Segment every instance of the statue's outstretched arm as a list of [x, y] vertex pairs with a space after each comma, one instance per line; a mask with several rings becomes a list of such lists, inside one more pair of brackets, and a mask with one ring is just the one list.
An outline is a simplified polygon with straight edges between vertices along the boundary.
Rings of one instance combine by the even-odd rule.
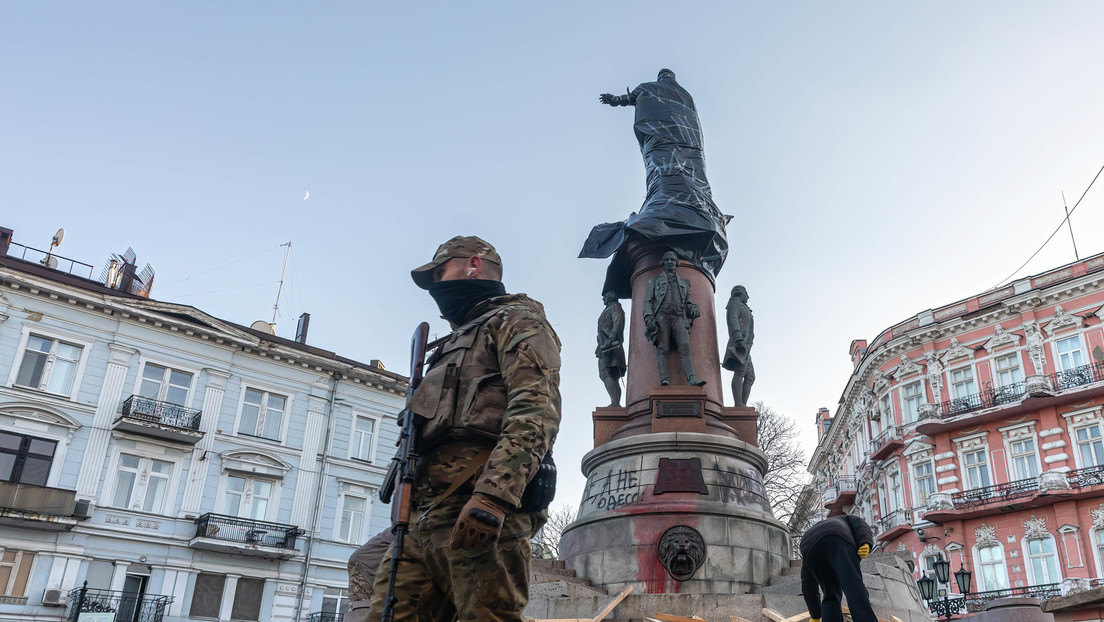
[[635, 106], [636, 94], [630, 91], [627, 87], [625, 95], [616, 96], [606, 93], [600, 95], [600, 103], [616, 107], [617, 106]]

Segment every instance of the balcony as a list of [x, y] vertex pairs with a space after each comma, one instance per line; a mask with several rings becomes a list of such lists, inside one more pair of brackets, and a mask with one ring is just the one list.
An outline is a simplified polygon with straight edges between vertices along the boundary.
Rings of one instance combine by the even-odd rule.
[[113, 429], [193, 445], [203, 437], [204, 433], [200, 431], [201, 411], [166, 402], [151, 399], [136, 395], [132, 395], [123, 402], [121, 413], [114, 421]]
[[824, 507], [833, 512], [842, 512], [843, 508], [853, 504], [855, 499], [857, 489], [855, 476], [844, 476], [837, 478], [833, 485], [826, 490], [824, 497]]
[[[173, 603], [173, 596], [141, 595], [131, 592], [81, 588], [71, 590], [68, 599], [70, 608], [65, 619], [68, 622], [77, 622], [82, 619], [113, 620], [117, 622], [162, 622], [169, 604]], [[100, 616], [85, 614], [101, 614]]]
[[[1104, 361], [1096, 361], [1090, 364], [1067, 370], [1060, 371], [1044, 376], [1030, 376], [1022, 381], [994, 388], [990, 382], [982, 392], [946, 401], [939, 406], [938, 416], [920, 422], [915, 429], [918, 433], [931, 436], [981, 424], [993, 422], [1049, 406], [1068, 402], [1070, 391], [1078, 391], [1078, 398], [1089, 398], [1104, 394]], [[969, 418], [960, 416], [973, 413]]]
[[311, 613], [307, 618], [307, 622], [343, 622], [343, 618], [344, 614], [340, 613], [324, 612]]
[[878, 533], [877, 538], [879, 541], [888, 542], [897, 538], [911, 530], [911, 511], [900, 509], [890, 513], [878, 521]]
[[248, 556], [272, 559], [289, 559], [299, 554], [296, 548], [296, 538], [303, 533], [297, 526], [280, 524], [209, 513], [194, 519], [198, 530], [188, 545], [194, 548]]
[[899, 428], [894, 426], [890, 426], [883, 431], [871, 441], [871, 451], [869, 456], [871, 460], [883, 460], [889, 457], [895, 451], [904, 446], [903, 437]]
[[0, 482], [0, 525], [20, 527], [48, 531], [69, 531], [80, 521], [87, 519], [86, 515], [77, 513], [75, 491], [34, 485], [8, 482]]

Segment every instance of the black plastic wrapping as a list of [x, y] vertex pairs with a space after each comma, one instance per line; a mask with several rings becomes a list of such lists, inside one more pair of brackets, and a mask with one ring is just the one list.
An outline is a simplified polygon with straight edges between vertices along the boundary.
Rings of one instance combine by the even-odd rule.
[[647, 196], [640, 210], [623, 222], [599, 224], [593, 228], [578, 256], [585, 258], [605, 258], [617, 254], [608, 270], [603, 292], [612, 290], [621, 298], [630, 298], [629, 278], [631, 269], [622, 255], [629, 233], [635, 233], [649, 240], [666, 244], [683, 259], [691, 262], [714, 280], [729, 253], [725, 229], [732, 216], [723, 215], [714, 203], [706, 176], [701, 127], [692, 96], [672, 78], [664, 77], [657, 81], [641, 84], [632, 92], [635, 99], [635, 116], [634, 131], [641, 149], [647, 176]]

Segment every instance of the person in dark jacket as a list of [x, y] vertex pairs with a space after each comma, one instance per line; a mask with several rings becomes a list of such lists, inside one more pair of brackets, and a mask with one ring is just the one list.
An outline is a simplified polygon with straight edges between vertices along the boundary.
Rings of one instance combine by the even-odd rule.
[[[877, 618], [871, 607], [868, 592], [864, 584], [859, 561], [867, 556], [874, 542], [871, 528], [861, 517], [844, 515], [828, 518], [810, 527], [801, 538], [800, 549], [803, 561], [801, 575], [802, 591], [812, 622], [843, 622], [841, 596], [846, 595], [849, 609], [854, 622], [877, 622]], [[823, 603], [820, 597], [820, 590], [824, 592]]]

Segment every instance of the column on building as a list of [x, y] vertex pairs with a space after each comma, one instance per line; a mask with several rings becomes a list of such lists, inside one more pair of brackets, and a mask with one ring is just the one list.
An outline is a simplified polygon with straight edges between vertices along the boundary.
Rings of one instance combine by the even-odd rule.
[[205, 458], [213, 448], [227, 380], [231, 374], [227, 372], [206, 367], [207, 383], [201, 413], [200, 429], [205, 435], [194, 447], [181, 508], [181, 516], [195, 516], [201, 514], [202, 497], [211, 461]]
[[120, 404], [130, 358], [139, 352], [135, 349], [113, 343], [109, 345], [111, 355], [98, 401], [77, 485], [78, 498], [86, 499], [95, 502], [103, 466], [107, 456], [111, 428]]
[[320, 475], [320, 462], [317, 456], [328, 449], [322, 447], [323, 437], [327, 426], [325, 414], [328, 401], [315, 393], [331, 391], [327, 382], [323, 379], [314, 383], [309, 401], [307, 420], [295, 489], [295, 498], [291, 518], [291, 523], [302, 528], [309, 528], [316, 533], [319, 527], [314, 518], [321, 515], [321, 508], [315, 508]]

